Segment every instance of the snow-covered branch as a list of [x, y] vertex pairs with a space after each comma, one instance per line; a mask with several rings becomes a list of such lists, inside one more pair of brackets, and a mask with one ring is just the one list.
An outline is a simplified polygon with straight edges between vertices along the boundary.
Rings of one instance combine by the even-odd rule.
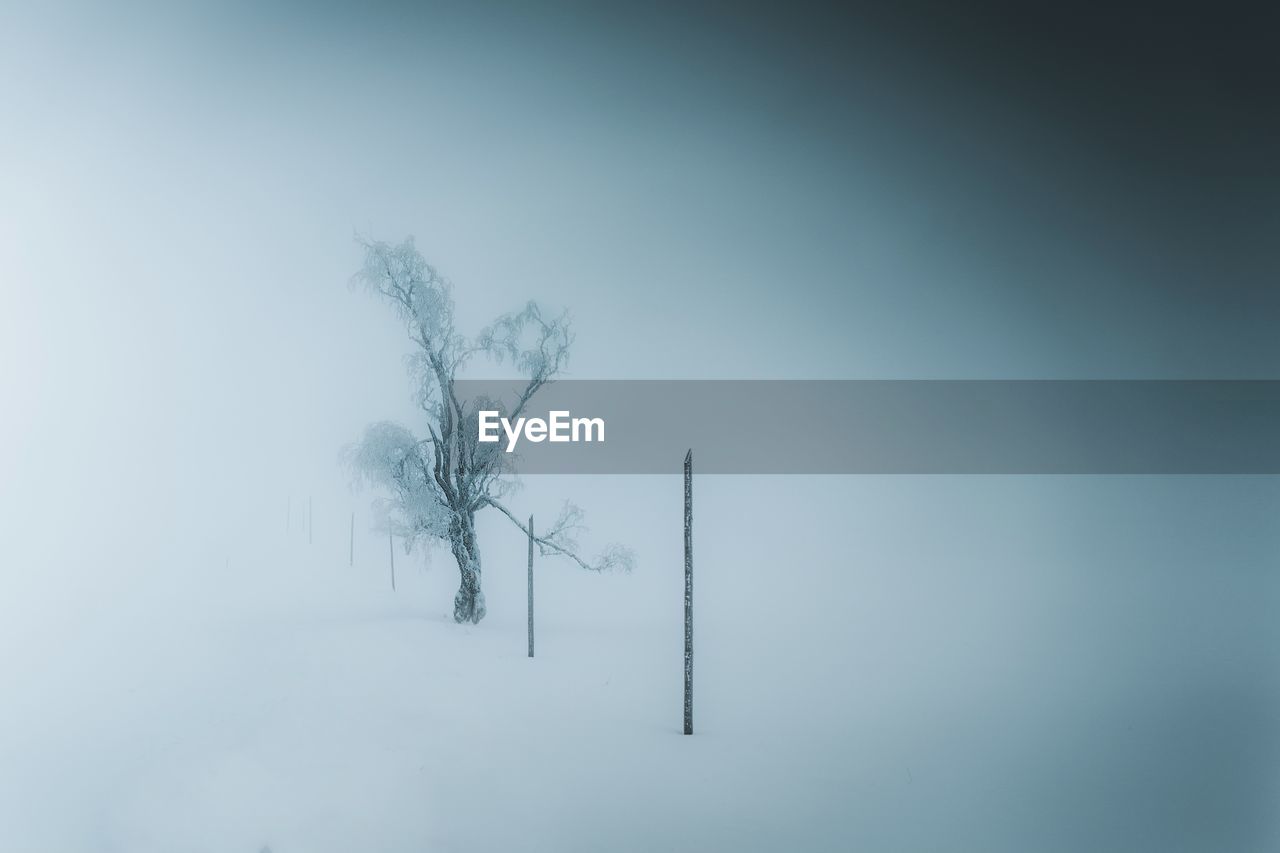
[[[568, 558], [584, 569], [599, 572], [616, 569], [628, 572], [634, 568], [634, 554], [629, 548], [615, 544], [608, 545], [596, 558], [594, 562], [588, 562], [577, 553], [577, 544], [571, 533], [583, 530], [582, 525], [578, 521], [582, 514], [579, 508], [567, 502], [560, 516], [547, 533], [532, 537], [543, 555], [559, 555]], [[489, 497], [485, 502], [502, 513], [528, 537], [530, 529], [506, 507], [495, 499]]]

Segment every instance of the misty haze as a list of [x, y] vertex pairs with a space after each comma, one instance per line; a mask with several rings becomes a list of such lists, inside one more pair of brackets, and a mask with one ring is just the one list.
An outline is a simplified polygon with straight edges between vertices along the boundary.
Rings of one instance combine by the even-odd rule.
[[[425, 851], [888, 851], [1229, 853], [1280, 849], [1280, 485], [1271, 469], [1102, 468], [1081, 473], [787, 468], [849, 438], [837, 428], [806, 432], [803, 410], [694, 425], [689, 407], [661, 416], [672, 449], [655, 468], [536, 467], [538, 453], [606, 455], [636, 434], [589, 399], [552, 424], [557, 382], [665, 380], [699, 395], [695, 380], [1252, 380], [1280, 380], [1278, 16], [1274, 9], [1063, 9], [683, 4], [93, 4], [69, 1], [0, 8], [0, 853], [421, 853]], [[947, 424], [886, 421], [885, 435], [947, 448]], [[715, 452], [733, 434], [758, 453], [759, 466], [723, 474]], [[1280, 410], [1262, 393], [1246, 424], [1266, 451]], [[1021, 448], [1074, 432], [1030, 414]], [[1211, 418], [1185, 440], [1222, 445]]]

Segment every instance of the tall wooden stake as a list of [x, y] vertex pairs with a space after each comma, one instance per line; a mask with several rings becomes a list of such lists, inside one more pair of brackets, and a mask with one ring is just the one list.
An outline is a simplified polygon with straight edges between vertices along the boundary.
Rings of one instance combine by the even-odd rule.
[[684, 461], [684, 548], [685, 590], [684, 596], [685, 610], [684, 688], [684, 735], [693, 734], [693, 601], [692, 570], [693, 566], [692, 547], [692, 452], [690, 448]]
[[308, 537], [308, 544], [312, 544], [313, 540], [313, 524], [312, 501], [311, 497], [309, 495], [308, 502], [308, 515], [307, 519]]
[[354, 510], [351, 515], [350, 536], [349, 567], [353, 567], [354, 563]]
[[532, 514], [529, 519], [528, 530], [528, 658], [534, 658], [534, 577], [533, 573], [534, 559], [534, 520]]
[[394, 549], [392, 532], [389, 529], [388, 539], [389, 543], [390, 565], [391, 588], [394, 592], [396, 588], [394, 560]]

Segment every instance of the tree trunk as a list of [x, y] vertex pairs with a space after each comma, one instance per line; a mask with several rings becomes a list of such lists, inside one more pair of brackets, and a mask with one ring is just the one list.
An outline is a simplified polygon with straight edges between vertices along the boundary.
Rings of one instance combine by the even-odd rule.
[[454, 600], [454, 617], [456, 622], [461, 623], [468, 622], [477, 623], [485, 616], [486, 610], [484, 598], [481, 588], [481, 567], [480, 556], [472, 519], [468, 519], [464, 522], [455, 522], [450, 532], [451, 548], [459, 567], [460, 575], [460, 586]]

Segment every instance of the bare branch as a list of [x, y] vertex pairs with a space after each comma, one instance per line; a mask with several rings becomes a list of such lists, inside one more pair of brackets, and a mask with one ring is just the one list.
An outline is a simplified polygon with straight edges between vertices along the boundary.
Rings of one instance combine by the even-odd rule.
[[[627, 572], [634, 568], [634, 554], [628, 549], [619, 545], [610, 545], [599, 555], [594, 563], [589, 563], [576, 553], [574, 549], [557, 541], [550, 535], [536, 536], [532, 537], [539, 546], [543, 554], [553, 554], [563, 556], [575, 562], [582, 568], [590, 571], [599, 572], [617, 568]], [[527, 536], [531, 535], [528, 527], [515, 516], [509, 509], [493, 498], [485, 497], [484, 502], [500, 511]]]

